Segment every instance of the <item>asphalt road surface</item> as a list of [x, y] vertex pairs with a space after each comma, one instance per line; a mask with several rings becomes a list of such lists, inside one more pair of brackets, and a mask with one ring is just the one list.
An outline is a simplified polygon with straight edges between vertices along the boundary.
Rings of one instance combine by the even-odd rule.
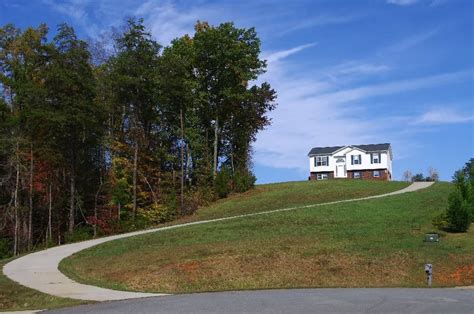
[[440, 289], [423, 289], [385, 288], [383, 289], [306, 289], [249, 291], [206, 293], [175, 295], [107, 302], [51, 311], [46, 313], [112, 313], [116, 314], [125, 313], [268, 313], [444, 313], [474, 313], [474, 290]]

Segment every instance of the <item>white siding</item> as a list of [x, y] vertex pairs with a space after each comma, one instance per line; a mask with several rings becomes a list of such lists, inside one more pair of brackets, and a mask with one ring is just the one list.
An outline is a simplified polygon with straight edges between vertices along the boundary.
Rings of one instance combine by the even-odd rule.
[[[373, 164], [371, 162], [371, 153], [367, 153], [354, 149], [346, 155], [347, 161], [346, 160], [347, 166], [347, 170], [361, 170], [368, 169], [366, 170], [377, 169], [388, 169], [389, 167], [389, 158], [387, 158], [388, 154], [386, 152], [382, 152], [381, 155], [381, 163]], [[356, 165], [352, 165], [351, 161], [352, 159], [351, 155], [361, 155], [361, 164]]]
[[316, 167], [315, 164], [315, 156], [313, 156], [309, 158], [310, 162], [310, 171], [313, 172], [329, 172], [334, 171], [335, 167], [334, 168], [335, 161], [333, 157], [334, 156], [327, 155], [325, 156], [329, 156], [329, 165], [327, 166], [320, 166]]

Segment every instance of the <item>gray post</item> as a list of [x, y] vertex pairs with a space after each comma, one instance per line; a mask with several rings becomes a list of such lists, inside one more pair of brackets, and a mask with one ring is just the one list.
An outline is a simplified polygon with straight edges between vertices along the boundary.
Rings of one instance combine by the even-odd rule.
[[432, 285], [432, 275], [433, 271], [432, 264], [425, 264], [425, 271], [427, 278], [426, 276], [427, 281], [427, 285], [430, 286]]

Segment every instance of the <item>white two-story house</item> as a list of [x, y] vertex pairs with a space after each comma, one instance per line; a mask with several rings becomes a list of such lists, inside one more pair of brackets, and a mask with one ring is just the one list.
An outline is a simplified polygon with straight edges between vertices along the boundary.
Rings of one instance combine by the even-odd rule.
[[310, 180], [321, 180], [339, 178], [362, 179], [385, 180], [391, 180], [392, 174], [392, 151], [390, 143], [384, 143], [382, 144], [352, 145], [329, 147], [318, 147], [312, 148], [308, 155], [310, 164]]

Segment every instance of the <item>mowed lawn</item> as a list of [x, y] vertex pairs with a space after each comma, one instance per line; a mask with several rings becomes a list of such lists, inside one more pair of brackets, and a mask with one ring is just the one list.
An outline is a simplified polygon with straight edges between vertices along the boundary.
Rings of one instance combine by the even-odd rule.
[[[195, 215], [174, 221], [168, 224], [175, 224], [192, 221], [215, 218], [294, 206], [311, 204], [350, 198], [367, 196], [389, 192], [403, 188], [409, 184], [398, 182], [359, 182], [353, 183], [345, 181], [338, 181], [330, 183], [326, 182], [292, 182], [264, 185], [260, 185], [251, 191], [242, 194], [234, 195], [226, 199], [219, 201], [208, 207], [200, 209]], [[84, 302], [54, 297], [22, 286], [10, 280], [0, 272], [0, 310], [17, 310], [54, 308], [74, 305]], [[0, 268], [10, 260], [1, 260]]]
[[[111, 242], [83, 251], [63, 261], [60, 267], [66, 274], [79, 281], [116, 289], [175, 293], [249, 289], [319, 287], [425, 287], [424, 264], [430, 261], [434, 268], [434, 286], [474, 285], [474, 231], [463, 234], [444, 234], [439, 244], [423, 243], [424, 233], [434, 230], [431, 224], [432, 218], [446, 208], [448, 195], [453, 185], [446, 183], [437, 183], [428, 189], [410, 193], [378, 199], [313, 207], [291, 211], [240, 218], [233, 220], [179, 228]], [[365, 182], [344, 182], [349, 189], [339, 191], [341, 198], [346, 198], [351, 186], [369, 184]], [[304, 192], [293, 198], [290, 192], [286, 197], [292, 205], [303, 197]], [[268, 206], [272, 199], [257, 193], [258, 201]], [[238, 199], [237, 203], [251, 205], [251, 200]], [[230, 212], [239, 210], [222, 202]], [[274, 207], [284, 207], [285, 203], [280, 199]], [[324, 182], [324, 189], [333, 190], [328, 185], [335, 182]], [[208, 215], [215, 215], [217, 209], [211, 208]], [[308, 186], [313, 183], [294, 183]]]
[[254, 189], [242, 194], [236, 194], [224, 199], [220, 200], [208, 207], [198, 210], [196, 216], [197, 220], [217, 218], [264, 211], [290, 207], [329, 202], [333, 201], [357, 198], [392, 192], [403, 188], [409, 185], [408, 183], [395, 181], [391, 182], [337, 180], [335, 181], [306, 181], [292, 182], [258, 185]]

